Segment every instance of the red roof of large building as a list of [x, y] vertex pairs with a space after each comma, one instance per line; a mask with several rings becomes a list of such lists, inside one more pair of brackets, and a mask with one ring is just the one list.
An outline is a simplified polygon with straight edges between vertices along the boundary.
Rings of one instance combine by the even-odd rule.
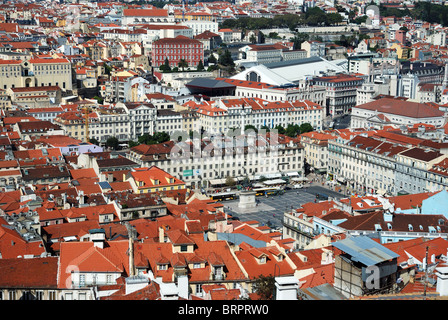
[[126, 17], [134, 17], [132, 16], [141, 17], [168, 17], [168, 10], [162, 9], [124, 9], [123, 12], [123, 16]]
[[412, 118], [420, 118], [443, 117], [445, 113], [431, 106], [421, 103], [406, 101], [400, 99], [388, 98], [382, 98], [367, 103], [356, 106], [355, 108], [361, 109], [365, 109], [381, 113], [388, 114], [392, 114], [404, 116]]

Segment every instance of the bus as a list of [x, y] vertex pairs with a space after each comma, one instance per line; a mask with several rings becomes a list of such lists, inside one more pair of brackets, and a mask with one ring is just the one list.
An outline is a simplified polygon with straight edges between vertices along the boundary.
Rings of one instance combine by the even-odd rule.
[[267, 187], [263, 188], [255, 188], [252, 190], [256, 192], [256, 196], [275, 195], [281, 194], [285, 193], [283, 192], [285, 191], [279, 188], [271, 187]]
[[232, 200], [237, 199], [237, 195], [236, 192], [218, 192], [220, 193], [215, 193], [210, 195], [210, 196], [213, 200], [218, 201]]

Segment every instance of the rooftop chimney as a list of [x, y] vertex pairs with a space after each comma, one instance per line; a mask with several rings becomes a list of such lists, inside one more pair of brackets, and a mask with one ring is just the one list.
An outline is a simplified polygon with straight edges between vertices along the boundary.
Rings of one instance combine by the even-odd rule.
[[165, 226], [160, 226], [158, 230], [159, 232], [159, 241], [160, 243], [164, 243], [165, 241], [165, 235], [164, 230], [165, 232]]
[[94, 246], [102, 249], [104, 248], [105, 238], [105, 233], [104, 229], [100, 228], [102, 229], [93, 229], [89, 230], [90, 238], [90, 239], [94, 244]]

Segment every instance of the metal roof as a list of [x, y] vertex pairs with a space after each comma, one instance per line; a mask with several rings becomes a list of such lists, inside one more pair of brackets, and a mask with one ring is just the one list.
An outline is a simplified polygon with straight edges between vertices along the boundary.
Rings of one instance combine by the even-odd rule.
[[102, 189], [110, 189], [112, 188], [110, 184], [108, 183], [110, 182], [104, 181], [100, 181], [102, 182], [98, 182], [98, 183]]
[[244, 242], [255, 248], [261, 248], [266, 247], [267, 243], [263, 241], [259, 240], [255, 240], [245, 235], [237, 233], [217, 233], [217, 239], [219, 240], [223, 240], [239, 245]]
[[365, 236], [359, 236], [355, 237], [350, 237], [340, 241], [333, 243], [335, 247], [348, 254], [352, 257], [351, 260], [360, 262], [366, 266], [370, 266], [375, 265], [388, 260], [399, 257], [399, 255], [383, 246], [375, 241]]
[[232, 88], [236, 87], [235, 85], [227, 83], [227, 82], [219, 80], [208, 78], [196, 78], [186, 84], [187, 87], [191, 86], [209, 88]]
[[305, 299], [308, 300], [347, 300], [347, 298], [340, 292], [331, 285], [331, 284], [326, 283], [321, 285], [311, 288], [298, 289], [299, 293], [301, 293], [305, 295]]

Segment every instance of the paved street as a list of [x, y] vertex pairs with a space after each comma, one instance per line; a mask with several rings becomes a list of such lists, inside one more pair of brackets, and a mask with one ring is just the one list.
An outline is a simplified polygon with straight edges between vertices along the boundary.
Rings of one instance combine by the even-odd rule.
[[283, 216], [284, 211], [292, 209], [290, 207], [297, 208], [308, 202], [314, 202], [316, 193], [325, 194], [330, 197], [342, 198], [343, 194], [327, 189], [314, 183], [310, 186], [308, 185], [306, 189], [290, 190], [286, 190], [284, 195], [271, 196], [267, 197], [263, 196], [256, 197], [260, 202], [256, 208], [252, 209], [241, 210], [238, 206], [238, 200], [226, 201], [223, 202], [226, 211], [242, 221], [255, 220], [259, 221], [263, 225], [267, 225], [274, 229], [281, 229]]
[[351, 116], [350, 114], [346, 114], [346, 115], [341, 116], [334, 119], [334, 129], [344, 129], [349, 127], [350, 126]]

